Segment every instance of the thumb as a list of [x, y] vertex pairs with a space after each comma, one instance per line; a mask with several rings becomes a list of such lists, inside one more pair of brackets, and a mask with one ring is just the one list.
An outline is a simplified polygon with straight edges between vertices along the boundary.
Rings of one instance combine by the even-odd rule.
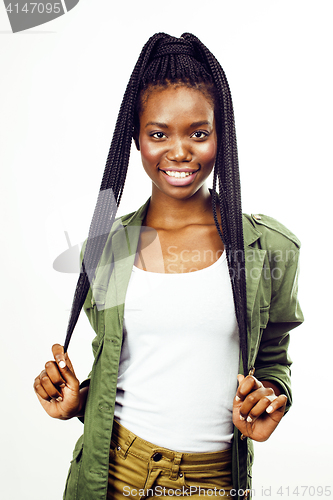
[[241, 384], [245, 377], [241, 374], [239, 374], [237, 375], [238, 385], [234, 401], [234, 405], [237, 404], [241, 405], [243, 397], [242, 399], [240, 392], [239, 394], [239, 389]]
[[66, 360], [64, 351], [63, 346], [62, 346], [59, 344], [54, 344], [52, 347], [52, 351], [54, 358], [58, 365], [60, 369], [62, 369], [66, 367]]
[[54, 344], [52, 347], [52, 351], [56, 362], [62, 377], [69, 385], [72, 382], [77, 381], [73, 367], [67, 353], [68, 352], [64, 353], [64, 347], [59, 344]]

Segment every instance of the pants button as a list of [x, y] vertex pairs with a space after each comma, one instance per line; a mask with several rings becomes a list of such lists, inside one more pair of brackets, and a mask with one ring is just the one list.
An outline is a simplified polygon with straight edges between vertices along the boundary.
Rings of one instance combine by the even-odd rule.
[[162, 454], [158, 452], [156, 452], [152, 457], [152, 459], [156, 462], [160, 461], [162, 457]]

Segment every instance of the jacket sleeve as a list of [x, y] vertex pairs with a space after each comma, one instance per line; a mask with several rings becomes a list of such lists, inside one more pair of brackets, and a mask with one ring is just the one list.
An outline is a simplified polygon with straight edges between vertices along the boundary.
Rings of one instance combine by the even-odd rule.
[[297, 298], [298, 286], [299, 254], [299, 248], [294, 244], [292, 248], [288, 250], [292, 257], [287, 260], [282, 259], [277, 262], [273, 261], [274, 265], [270, 264], [271, 294], [271, 300], [269, 310], [269, 317], [267, 325], [263, 331], [260, 345], [255, 365], [255, 376], [260, 380], [270, 380], [280, 387], [281, 391], [288, 397], [286, 412], [291, 407], [292, 399], [290, 377], [290, 367], [292, 362], [288, 353], [289, 339], [289, 331], [301, 324], [304, 318]]

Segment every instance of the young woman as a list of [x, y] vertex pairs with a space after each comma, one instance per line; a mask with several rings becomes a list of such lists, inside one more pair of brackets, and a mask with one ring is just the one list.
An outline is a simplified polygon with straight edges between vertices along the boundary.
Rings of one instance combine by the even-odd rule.
[[[297, 273], [299, 240], [287, 229], [269, 216], [242, 216], [236, 142], [231, 96], [223, 70], [209, 50], [193, 35], [186, 33], [179, 39], [160, 33], [151, 37], [143, 49], [124, 95], [88, 239], [84, 248], [82, 267], [73, 305], [65, 346], [53, 345], [53, 358], [35, 380], [35, 391], [46, 412], [55, 418], [68, 419], [77, 416], [84, 422], [84, 431], [75, 448], [64, 495], [65, 499], [144, 498], [154, 496], [216, 496], [228, 498], [249, 498], [251, 485], [252, 440], [263, 441], [269, 437], [291, 404], [289, 359], [288, 355], [289, 331], [303, 321], [297, 298]], [[123, 190], [132, 138], [141, 154], [143, 167], [152, 181], [152, 196], [138, 211], [113, 221]], [[67, 353], [68, 343], [83, 304], [89, 319], [97, 335], [93, 342], [95, 361], [89, 377], [80, 386]], [[213, 189], [209, 190], [205, 182], [214, 168]]]

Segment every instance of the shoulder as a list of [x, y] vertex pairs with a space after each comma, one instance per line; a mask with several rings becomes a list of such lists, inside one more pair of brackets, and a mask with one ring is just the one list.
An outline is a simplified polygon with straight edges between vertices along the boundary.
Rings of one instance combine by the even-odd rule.
[[284, 225], [275, 219], [263, 214], [243, 214], [244, 247], [253, 250], [258, 249], [266, 250], [266, 257], [270, 265], [274, 264], [274, 267], [280, 267], [285, 269], [290, 266], [297, 269], [299, 257], [299, 252], [301, 244], [297, 236]]
[[253, 237], [253, 233], [257, 233], [258, 238], [263, 243], [275, 246], [276, 245], [281, 246], [294, 246], [299, 249], [302, 244], [295, 234], [284, 225], [282, 223], [271, 217], [263, 214], [243, 214], [243, 220], [244, 240], [251, 236]]
[[118, 220], [119, 221], [124, 224], [124, 223], [126, 224], [132, 219], [136, 212], [132, 212], [127, 214], [118, 217], [115, 221], [116, 224]]
[[[148, 199], [138, 210], [121, 216], [116, 218], [113, 223], [105, 245], [103, 253], [108, 252], [113, 236], [118, 232], [130, 225], [137, 226], [141, 226], [147, 211], [150, 199]], [[87, 242], [88, 238], [84, 242], [82, 246], [81, 253], [81, 263], [83, 257]]]
[[114, 223], [113, 229], [117, 230], [118, 229], [122, 226], [133, 225], [141, 225], [146, 215], [150, 200], [149, 198], [138, 210], [129, 213], [117, 218]]

